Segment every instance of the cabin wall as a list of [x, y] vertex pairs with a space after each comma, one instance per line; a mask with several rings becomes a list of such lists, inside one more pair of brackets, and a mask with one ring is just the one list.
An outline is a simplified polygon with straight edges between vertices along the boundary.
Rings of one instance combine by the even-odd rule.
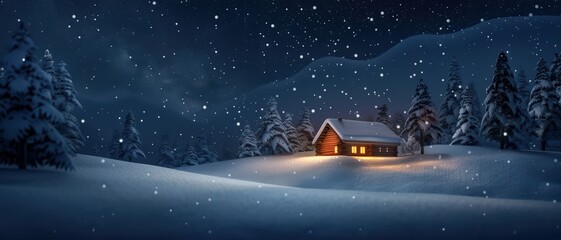
[[[325, 126], [324, 130], [316, 143], [316, 155], [337, 155], [341, 154], [342, 149], [341, 148], [341, 141], [337, 134], [335, 132], [330, 126]], [[335, 146], [339, 147], [338, 148], [338, 153], [335, 152]]]
[[[397, 146], [385, 145], [376, 144], [360, 143], [345, 143], [341, 145], [343, 145], [341, 155], [358, 156], [398, 156]], [[357, 146], [356, 153], [352, 152], [352, 146]], [[365, 147], [365, 153], [361, 153], [360, 150], [361, 147]]]

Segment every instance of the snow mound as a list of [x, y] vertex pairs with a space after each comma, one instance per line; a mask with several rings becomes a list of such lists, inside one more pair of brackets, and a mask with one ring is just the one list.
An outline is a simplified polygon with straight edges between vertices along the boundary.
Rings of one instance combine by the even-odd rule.
[[[73, 172], [62, 172], [49, 169], [37, 169], [23, 172], [12, 168], [0, 167], [0, 213], [0, 231], [3, 239], [288, 239], [412, 239], [505, 239], [514, 237], [526, 239], [560, 239], [561, 209], [556, 203], [541, 201], [494, 199], [433, 194], [384, 193], [348, 190], [308, 189], [281, 186], [203, 175], [139, 164], [80, 155], [74, 162], [77, 170]], [[295, 176], [315, 167], [317, 163], [312, 160], [301, 164]], [[348, 168], [357, 168], [356, 162], [349, 158], [340, 158], [341, 166]], [[270, 166], [262, 169], [282, 173], [295, 168], [276, 169]], [[205, 166], [222, 167], [243, 161], [233, 161]], [[295, 159], [310, 158], [303, 155]]]
[[267, 156], [239, 159], [206, 165], [181, 168], [186, 171], [252, 181], [296, 187], [311, 188], [355, 190], [377, 192], [428, 193], [447, 194], [481, 197], [542, 200], [550, 202], [561, 200], [561, 154], [557, 152], [507, 151], [488, 147], [435, 145], [426, 148], [427, 154], [401, 157], [362, 157], [358, 158], [343, 156], [314, 156], [313, 152], [300, 153], [289, 156]]

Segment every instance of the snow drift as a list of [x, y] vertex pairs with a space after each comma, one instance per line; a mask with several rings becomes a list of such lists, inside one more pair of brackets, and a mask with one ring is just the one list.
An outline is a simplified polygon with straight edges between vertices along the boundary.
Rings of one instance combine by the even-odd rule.
[[[305, 154], [268, 159], [252, 158], [211, 164], [185, 169], [190, 171], [211, 172], [225, 177], [210, 176], [83, 155], [75, 159], [76, 172], [61, 172], [48, 169], [38, 169], [24, 172], [5, 167], [0, 168], [1, 216], [0, 232], [10, 239], [195, 239], [398, 239], [559, 239], [561, 235], [561, 207], [550, 198], [559, 196], [559, 164], [552, 153], [493, 154], [488, 149], [455, 147], [449, 150], [459, 154], [451, 156], [445, 148], [434, 147], [423, 161], [414, 158], [392, 159], [363, 159], [359, 161], [348, 158], [314, 158]], [[422, 192], [432, 192], [470, 195], [454, 189], [454, 185], [464, 188], [473, 167], [487, 158], [488, 164], [480, 166], [478, 184], [468, 183], [475, 188], [486, 187], [489, 198], [464, 196], [444, 194], [427, 194]], [[281, 183], [290, 186], [284, 186], [231, 179], [235, 177]], [[518, 197], [527, 199], [501, 199], [492, 197]], [[499, 186], [506, 182], [513, 182], [501, 190]], [[515, 186], [523, 183], [527, 192]]]

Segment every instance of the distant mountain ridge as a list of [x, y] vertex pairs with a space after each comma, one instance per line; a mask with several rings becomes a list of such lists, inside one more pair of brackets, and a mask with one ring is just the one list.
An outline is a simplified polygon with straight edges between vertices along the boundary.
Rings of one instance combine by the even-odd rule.
[[[386, 103], [389, 107], [389, 113], [407, 110], [419, 79], [423, 78], [428, 87], [436, 108], [440, 105], [448, 76], [449, 65], [454, 57], [461, 66], [460, 71], [464, 85], [474, 81], [481, 103], [486, 88], [491, 81], [494, 63], [500, 50], [505, 50], [510, 58], [509, 63], [513, 70], [523, 67], [529, 79], [533, 79], [535, 64], [541, 55], [547, 60], [552, 60], [554, 52], [561, 52], [561, 16], [535, 16], [533, 17], [513, 17], [492, 19], [454, 33], [442, 35], [418, 35], [407, 38], [376, 58], [368, 60], [356, 60], [333, 57], [327, 57], [316, 60], [293, 76], [264, 85], [222, 104], [211, 106], [194, 114], [182, 115], [162, 108], [148, 109], [148, 104], [139, 97], [129, 96], [130, 100], [121, 100], [117, 103], [99, 105], [93, 101], [85, 101], [86, 116], [93, 122], [89, 129], [98, 129], [97, 124], [103, 127], [102, 134], [108, 138], [112, 130], [106, 127], [120, 123], [115, 119], [121, 110], [130, 108], [129, 104], [134, 104], [136, 109], [144, 109], [151, 114], [167, 115], [159, 118], [148, 116], [151, 120], [138, 124], [142, 139], [154, 150], [159, 140], [159, 133], [173, 130], [173, 134], [196, 135], [202, 131], [212, 134], [217, 142], [228, 142], [230, 148], [234, 148], [243, 125], [250, 124], [253, 129], [257, 128], [262, 111], [268, 98], [277, 97], [279, 111], [286, 111], [294, 114], [294, 122], [298, 122], [300, 107], [313, 108], [312, 121], [317, 129], [326, 117], [340, 117], [352, 119], [363, 119], [377, 114], [376, 107]], [[91, 115], [102, 108], [106, 109], [104, 113], [113, 120], [109, 122], [102, 115]]]

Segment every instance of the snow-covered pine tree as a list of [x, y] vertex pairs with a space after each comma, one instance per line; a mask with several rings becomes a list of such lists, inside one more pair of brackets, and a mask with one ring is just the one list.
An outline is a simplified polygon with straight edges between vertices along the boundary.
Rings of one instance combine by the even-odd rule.
[[122, 139], [121, 150], [119, 159], [127, 161], [132, 162], [136, 160], [141, 157], [145, 158], [146, 157], [141, 148], [141, 143], [138, 130], [136, 128], [135, 118], [133, 113], [130, 111], [126, 114], [123, 131], [121, 135]]
[[171, 168], [176, 167], [176, 161], [173, 150], [170, 144], [170, 142], [169, 135], [165, 134], [163, 134], [161, 138], [160, 147], [159, 145], [158, 154], [159, 155], [158, 164], [159, 166]]
[[182, 166], [189, 166], [198, 165], [200, 164], [199, 160], [201, 159], [197, 156], [196, 151], [195, 144], [191, 141], [187, 146], [184, 152], [182, 159]]
[[530, 89], [528, 80], [525, 72], [522, 68], [518, 71], [517, 80], [517, 84], [518, 92], [521, 98], [523, 104], [525, 105], [529, 102], [530, 94], [531, 89]]
[[396, 132], [397, 131], [395, 123], [393, 123], [388, 114], [388, 107], [386, 104], [382, 104], [379, 108], [378, 106], [378, 114], [375, 120], [377, 122], [379, 122], [385, 124], [388, 128], [394, 132]]
[[444, 95], [444, 100], [440, 107], [439, 123], [444, 133], [440, 141], [442, 143], [448, 144], [450, 142], [452, 134], [454, 134], [455, 128], [459, 113], [461, 97], [462, 80], [459, 71], [459, 66], [458, 62], [454, 59], [450, 64], [448, 81], [447, 84], [446, 91]]
[[427, 88], [422, 79], [418, 83], [411, 107], [408, 112], [408, 115], [402, 135], [407, 136], [409, 140], [412, 136], [420, 144], [421, 154], [424, 154], [424, 145], [430, 145], [433, 141], [437, 141], [443, 134], [443, 130], [438, 125], [437, 115], [432, 104], [430, 95]]
[[123, 141], [121, 137], [121, 133], [116, 129], [114, 129], [109, 147], [109, 157], [113, 159], [119, 159], [121, 152], [122, 146], [121, 146]]
[[245, 125], [241, 135], [239, 138], [239, 144], [240, 142], [238, 153], [238, 158], [252, 157], [257, 156], [261, 156], [261, 154], [257, 146], [257, 140], [255, 135], [251, 129], [249, 125]]
[[53, 78], [52, 80], [53, 82], [57, 80], [54, 79], [55, 77], [55, 70], [54, 61], [52, 55], [49, 50], [45, 50], [43, 57], [40, 61], [40, 65], [42, 70], [46, 73]]
[[283, 123], [283, 124], [286, 130], [286, 136], [290, 144], [291, 148], [293, 152], [302, 152], [304, 151], [301, 146], [298, 133], [292, 122], [292, 114], [288, 113], [285, 115], [285, 119]]
[[473, 101], [473, 95], [471, 90], [468, 85], [463, 91], [462, 94], [461, 108], [460, 109], [456, 127], [457, 128], [452, 138], [451, 145], [478, 145], [479, 125], [479, 119], [476, 118], [474, 114]]
[[550, 76], [551, 83], [556, 90], [556, 93], [561, 96], [561, 54], [557, 53], [556, 53], [552, 64], [550, 70], [551, 73]]
[[[400, 135], [402, 132], [402, 130], [405, 125], [406, 118], [405, 114], [401, 111], [396, 111], [391, 117], [393, 122], [395, 126], [393, 129], [395, 130], [396, 135]], [[391, 127], [390, 129], [392, 129]]]
[[283, 124], [280, 116], [277, 110], [277, 103], [274, 98], [270, 98], [270, 100], [268, 101], [266, 110], [259, 128], [256, 133], [256, 136], [258, 140], [260, 152], [264, 155], [270, 155], [290, 153], [293, 152], [291, 148], [285, 133], [286, 130]]
[[468, 84], [468, 86], [472, 92], [473, 112], [474, 116], [480, 121], [481, 121], [483, 115], [482, 110], [482, 106], [483, 106], [480, 101], [478, 92], [474, 82], [473, 81]]
[[175, 141], [172, 149], [174, 154], [173, 155], [176, 162], [176, 166], [181, 166], [183, 162], [184, 151], [185, 149], [181, 146], [185, 146], [184, 145], [181, 141]]
[[520, 132], [520, 128], [522, 123], [521, 110], [519, 104], [521, 101], [517, 89], [513, 74], [508, 63], [508, 58], [505, 52], [501, 51], [496, 62], [492, 82], [490, 86], [486, 89], [487, 96], [484, 102], [485, 106], [485, 113], [482, 120], [480, 134], [488, 140], [500, 143], [500, 149], [518, 149], [516, 141]]
[[310, 120], [310, 111], [306, 108], [302, 108], [301, 111], [300, 119], [298, 125], [297, 124], [296, 129], [298, 133], [298, 137], [301, 144], [301, 148], [305, 151], [312, 151], [314, 150], [314, 146], [312, 142], [315, 136], [315, 130]]
[[77, 151], [85, 145], [85, 139], [80, 131], [78, 119], [71, 113], [75, 108], [82, 108], [82, 106], [76, 97], [77, 93], [75, 89], [69, 73], [64, 62], [61, 61], [56, 68], [55, 71], [54, 85], [53, 102], [55, 106], [62, 114], [64, 116], [65, 122], [61, 124], [56, 125], [57, 130], [62, 134], [69, 146], [69, 153], [74, 156], [76, 155]]
[[540, 144], [540, 150], [546, 151], [547, 141], [557, 137], [556, 135], [557, 131], [561, 129], [561, 108], [559, 102], [559, 95], [556, 93], [554, 88], [548, 75], [548, 70], [542, 57], [540, 59], [536, 67], [536, 72], [535, 85], [532, 90], [530, 96], [530, 100], [528, 106], [529, 115], [535, 123], [536, 127], [532, 129], [534, 134], [539, 138]]
[[199, 164], [202, 164], [216, 162], [218, 161], [218, 156], [214, 152], [210, 150], [206, 137], [204, 134], [200, 134], [197, 138], [195, 146], [195, 150], [197, 155], [199, 159]]
[[59, 133], [54, 126], [65, 121], [61, 113], [52, 105], [51, 94], [52, 88], [51, 77], [40, 68], [34, 56], [35, 47], [22, 21], [19, 28], [15, 32], [3, 63], [6, 73], [0, 84], [0, 133], [0, 164], [17, 165], [19, 169], [25, 169], [29, 166], [34, 167], [46, 165], [69, 170], [74, 168], [68, 153], [64, 138]]

